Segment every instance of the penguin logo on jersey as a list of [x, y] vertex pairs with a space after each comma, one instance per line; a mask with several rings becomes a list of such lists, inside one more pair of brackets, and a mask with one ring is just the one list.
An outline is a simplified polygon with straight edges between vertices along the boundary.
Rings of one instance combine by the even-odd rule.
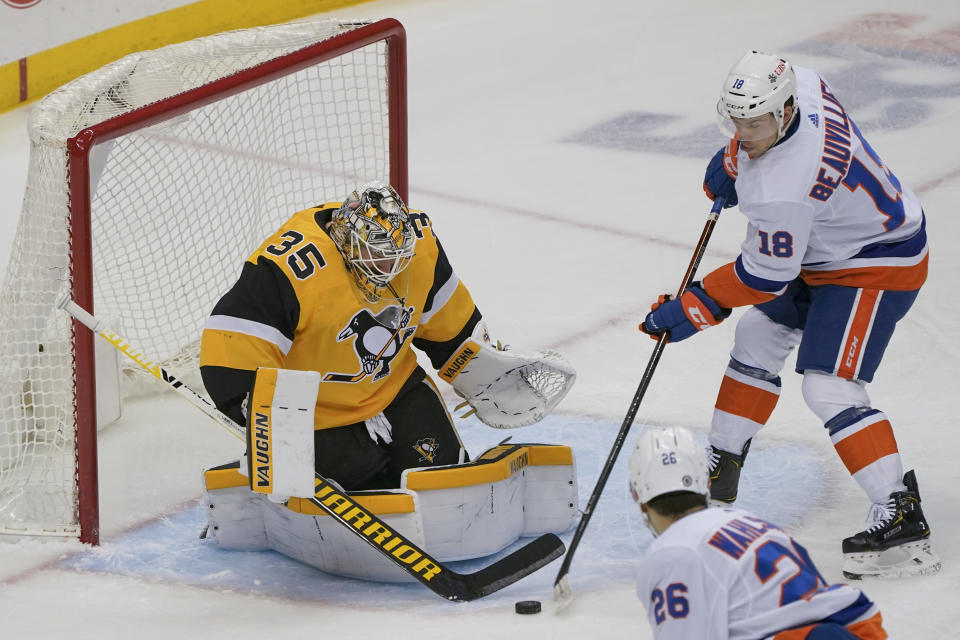
[[339, 343], [354, 336], [354, 348], [362, 369], [357, 374], [327, 373], [324, 377], [324, 381], [346, 382], [357, 382], [372, 374], [374, 383], [389, 375], [391, 361], [399, 352], [404, 343], [412, 336], [417, 327], [407, 327], [415, 307], [390, 306], [374, 316], [368, 309], [361, 309], [340, 332], [336, 338]]
[[434, 438], [424, 438], [416, 442], [412, 448], [421, 455], [419, 462], [427, 461], [433, 463], [439, 445]]

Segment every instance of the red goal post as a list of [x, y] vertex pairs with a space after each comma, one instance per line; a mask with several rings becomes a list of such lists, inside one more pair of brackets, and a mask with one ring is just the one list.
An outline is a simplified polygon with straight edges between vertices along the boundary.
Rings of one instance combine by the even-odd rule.
[[297, 210], [343, 196], [356, 184], [373, 179], [387, 180], [407, 199], [406, 51], [404, 27], [394, 19], [369, 23], [327, 21], [284, 24], [224, 33], [128, 56], [62, 87], [37, 103], [30, 121], [31, 159], [26, 195], [0, 300], [6, 328], [0, 328], [0, 533], [72, 535], [95, 545], [99, 540], [97, 429], [119, 414], [105, 407], [127, 394], [152, 390], [132, 368], [115, 374], [122, 391], [110, 393], [104, 388], [111, 360], [97, 356], [94, 335], [54, 308], [57, 297], [69, 292], [78, 305], [112, 321], [152, 358], [196, 381], [198, 343], [204, 320], [215, 301], [234, 281], [240, 265], [265, 236]]

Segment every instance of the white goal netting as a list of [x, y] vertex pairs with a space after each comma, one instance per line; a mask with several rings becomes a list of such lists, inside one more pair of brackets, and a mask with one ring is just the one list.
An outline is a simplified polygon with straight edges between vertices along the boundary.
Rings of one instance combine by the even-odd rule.
[[[79, 535], [76, 442], [76, 350], [70, 317], [54, 308], [58, 296], [74, 291], [85, 275], [77, 268], [71, 235], [78, 204], [71, 188], [67, 141], [89, 127], [135, 111], [121, 136], [94, 145], [88, 154], [94, 310], [149, 357], [180, 373], [196, 372], [199, 334], [213, 304], [234, 283], [244, 259], [275, 228], [297, 210], [342, 197], [360, 181], [391, 180], [388, 46], [382, 39], [301, 69], [270, 74], [271, 80], [228, 96], [219, 94], [225, 78], [366, 26], [362, 24], [327, 21], [289, 24], [230, 32], [128, 56], [57, 89], [34, 107], [29, 125], [31, 157], [23, 208], [0, 297], [0, 477], [0, 532]], [[134, 366], [120, 375], [126, 394], [149, 389]], [[178, 98], [196, 89], [206, 96], [201, 104], [174, 116]]]

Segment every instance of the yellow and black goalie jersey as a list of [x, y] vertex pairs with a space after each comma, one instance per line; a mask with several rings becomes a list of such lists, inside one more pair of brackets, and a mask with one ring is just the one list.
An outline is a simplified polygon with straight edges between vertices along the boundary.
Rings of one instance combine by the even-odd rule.
[[410, 211], [410, 218], [416, 235], [415, 254], [407, 268], [393, 280], [394, 290], [404, 297], [370, 303], [362, 297], [334, 242], [323, 229], [341, 203], [330, 203], [296, 213], [249, 257], [236, 284], [217, 303], [203, 330], [200, 365], [204, 384], [219, 409], [241, 424], [245, 424], [243, 404], [259, 366], [318, 371], [323, 375], [316, 406], [315, 429], [325, 429], [363, 421], [385, 410], [408, 378], [418, 367], [413, 345], [428, 354], [435, 368], [442, 365], [482, 318], [465, 286], [457, 278], [424, 212]]

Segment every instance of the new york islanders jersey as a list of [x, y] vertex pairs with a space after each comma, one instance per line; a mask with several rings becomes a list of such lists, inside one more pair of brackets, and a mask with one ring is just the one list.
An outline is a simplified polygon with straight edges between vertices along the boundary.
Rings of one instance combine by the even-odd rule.
[[789, 631], [822, 621], [829, 621], [848, 627], [861, 638], [886, 639], [878, 609], [860, 590], [844, 584], [828, 585], [813, 564], [805, 549], [782, 530], [742, 510], [729, 508], [708, 508], [682, 517], [653, 541], [637, 570], [637, 591], [646, 608], [651, 627], [657, 640], [754, 640], [765, 638], [788, 640], [805, 637]]
[[800, 275], [808, 285], [832, 284], [884, 290], [916, 290], [926, 281], [928, 250], [924, 216], [919, 198], [886, 166], [826, 83], [811, 69], [795, 67], [799, 113], [784, 139], [754, 160], [741, 148], [737, 156], [736, 188], [740, 209], [749, 222], [738, 260], [704, 277], [704, 288], [722, 306], [731, 307], [764, 302], [783, 292], [787, 284]]
[[258, 366], [317, 371], [322, 374], [315, 415], [315, 428], [324, 429], [364, 421], [385, 409], [418, 366], [413, 344], [428, 354], [435, 366], [440, 366], [470, 333], [481, 317], [469, 293], [457, 277], [433, 231], [429, 218], [420, 211], [409, 212], [416, 236], [414, 258], [392, 283], [402, 299], [369, 303], [363, 298], [337, 249], [323, 227], [341, 203], [332, 203], [298, 212], [260, 246], [244, 264], [239, 280], [218, 302], [203, 328], [200, 367], [205, 385], [219, 408], [241, 423], [243, 419], [242, 405]]

